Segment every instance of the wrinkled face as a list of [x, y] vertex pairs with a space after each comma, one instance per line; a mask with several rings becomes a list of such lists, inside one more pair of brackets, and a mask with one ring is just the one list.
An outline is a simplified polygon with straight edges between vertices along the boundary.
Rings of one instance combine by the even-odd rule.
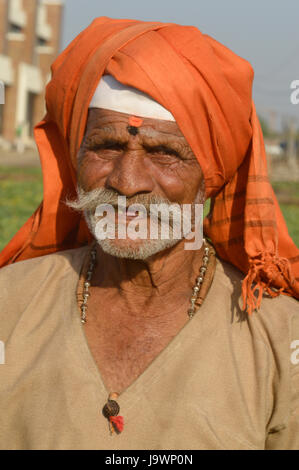
[[[95, 233], [95, 222], [94, 213], [96, 205], [110, 202], [116, 206], [118, 196], [125, 196], [127, 206], [137, 202], [145, 205], [147, 211], [150, 203], [183, 204], [203, 203], [204, 187], [203, 175], [197, 160], [178, 126], [175, 122], [146, 118], [142, 118], [141, 122], [137, 120], [139, 127], [133, 129], [129, 127], [132, 120], [128, 114], [97, 108], [90, 108], [85, 135], [78, 156], [78, 185], [81, 190], [81, 197], [86, 195], [85, 201], [79, 199], [77, 208], [84, 211], [90, 229]], [[170, 238], [153, 240], [149, 238], [132, 240], [131, 238], [121, 239], [116, 235], [115, 239], [99, 241], [103, 249], [113, 255], [138, 259], [144, 259], [153, 254], [173, 245], [179, 241]], [[127, 210], [126, 224], [133, 222], [137, 215]], [[138, 218], [144, 218], [145, 214], [137, 213]]]

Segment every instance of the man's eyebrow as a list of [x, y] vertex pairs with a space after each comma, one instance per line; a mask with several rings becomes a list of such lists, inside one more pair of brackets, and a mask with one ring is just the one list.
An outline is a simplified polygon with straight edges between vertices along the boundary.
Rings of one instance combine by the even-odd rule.
[[93, 145], [104, 143], [111, 141], [125, 144], [128, 142], [129, 138], [125, 133], [114, 128], [115, 127], [110, 127], [105, 127], [97, 128], [93, 130], [87, 134], [84, 140], [84, 144], [88, 146]]
[[149, 149], [153, 148], [164, 147], [169, 149], [173, 151], [183, 157], [187, 157], [191, 158], [193, 154], [192, 150], [186, 142], [184, 138], [171, 135], [167, 133], [148, 132], [144, 132], [145, 128], [141, 134], [141, 138], [143, 146], [149, 148]]
[[[189, 159], [193, 156], [195, 158], [190, 148], [186, 142], [184, 137], [178, 136], [169, 133], [152, 130], [154, 129], [143, 128], [139, 130], [139, 134], [141, 143], [145, 148], [152, 149], [162, 147], [167, 148], [178, 154], [182, 157], [188, 157]], [[128, 132], [124, 129], [117, 129], [111, 126], [102, 127], [94, 129], [88, 134], [87, 134], [84, 142], [85, 146], [91, 149], [104, 144], [110, 143], [114, 144], [114, 143], [126, 145], [129, 140]]]

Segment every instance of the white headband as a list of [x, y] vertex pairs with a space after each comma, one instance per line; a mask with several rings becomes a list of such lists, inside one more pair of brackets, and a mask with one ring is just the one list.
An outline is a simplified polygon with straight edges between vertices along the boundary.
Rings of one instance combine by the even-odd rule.
[[161, 105], [143, 92], [135, 88], [124, 85], [118, 81], [111, 75], [104, 75], [101, 79], [88, 108], [103, 108], [136, 116], [145, 117], [164, 120], [175, 121], [173, 115]]

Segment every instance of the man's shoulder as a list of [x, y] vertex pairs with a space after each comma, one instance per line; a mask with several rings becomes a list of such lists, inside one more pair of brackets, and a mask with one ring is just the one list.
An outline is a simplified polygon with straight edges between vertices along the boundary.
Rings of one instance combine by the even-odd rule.
[[227, 288], [228, 290], [232, 291], [242, 284], [242, 281], [245, 277], [243, 273], [231, 264], [217, 257], [216, 258], [216, 262], [215, 277], [217, 278], [217, 282], [221, 284], [222, 286]]
[[260, 308], [253, 311], [250, 316], [243, 310], [242, 287], [242, 282], [245, 276], [244, 274], [230, 264], [217, 258], [215, 277], [215, 283], [217, 283], [217, 289], [225, 298], [230, 304], [230, 309], [225, 308], [229, 313], [229, 322], [239, 328], [240, 324], [244, 321], [246, 325], [258, 334], [263, 341], [268, 343], [270, 338], [277, 342], [284, 341], [289, 341], [293, 337], [299, 338], [299, 301], [294, 298], [287, 295], [281, 294], [274, 297], [264, 294], [262, 298]]
[[[88, 247], [58, 252], [57, 253], [18, 262], [0, 269], [0, 300], [1, 306], [0, 311], [1, 335], [1, 339], [4, 340], [9, 337], [17, 324], [22, 320], [27, 324], [32, 324], [36, 321], [38, 322], [48, 310], [53, 312], [53, 306], [57, 295], [61, 290], [61, 286], [65, 286], [69, 280], [78, 276]], [[64, 295], [69, 295], [64, 290]], [[33, 318], [35, 314], [35, 320]]]
[[88, 248], [88, 246], [84, 246], [79, 248], [58, 252], [18, 262], [11, 264], [0, 269], [0, 282], [6, 281], [10, 280], [16, 282], [23, 280], [26, 278], [36, 276], [36, 282], [51, 271], [56, 270], [62, 273], [64, 268], [80, 263]]

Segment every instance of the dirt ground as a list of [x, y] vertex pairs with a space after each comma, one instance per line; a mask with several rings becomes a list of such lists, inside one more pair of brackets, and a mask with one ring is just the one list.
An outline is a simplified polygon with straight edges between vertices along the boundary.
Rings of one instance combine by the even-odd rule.
[[28, 149], [23, 153], [19, 153], [15, 151], [5, 151], [0, 148], [0, 166], [33, 167], [31, 166], [40, 167], [40, 161], [38, 151], [34, 149]]

